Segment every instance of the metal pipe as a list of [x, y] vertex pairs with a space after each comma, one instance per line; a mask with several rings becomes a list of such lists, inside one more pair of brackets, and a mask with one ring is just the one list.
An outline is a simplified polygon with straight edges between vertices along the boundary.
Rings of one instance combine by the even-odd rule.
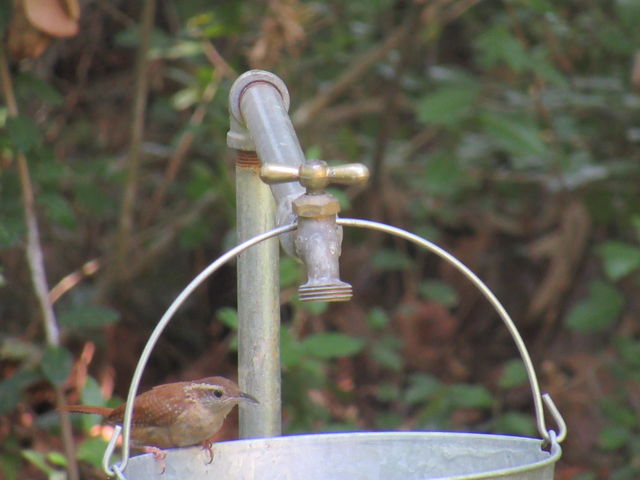
[[[261, 164], [266, 163], [299, 167], [304, 163], [305, 157], [288, 114], [290, 98], [285, 84], [280, 78], [269, 72], [258, 70], [251, 70], [238, 77], [231, 89], [229, 97], [229, 106], [231, 117], [231, 127], [227, 137], [227, 142], [230, 147], [257, 151]], [[270, 186], [276, 202], [276, 225], [283, 225], [295, 222], [296, 218], [291, 206], [294, 199], [305, 193], [304, 187], [297, 181], [286, 182]], [[281, 238], [282, 246], [289, 255], [296, 256], [292, 237], [289, 233]]]
[[[234, 83], [229, 94], [230, 128], [227, 137], [227, 144], [239, 152], [236, 168], [237, 232], [239, 242], [273, 228], [274, 224], [283, 225], [295, 222], [292, 207], [293, 200], [304, 193], [304, 189], [297, 181], [268, 187], [259, 177], [260, 164], [266, 162], [299, 167], [304, 161], [304, 155], [288, 115], [289, 95], [285, 85], [277, 76], [268, 72], [253, 70], [241, 75]], [[240, 436], [244, 438], [274, 436], [281, 434], [281, 384], [279, 338], [280, 330], [278, 248], [277, 240], [273, 239], [242, 254], [238, 259], [238, 301], [239, 383], [241, 388], [252, 392], [261, 402], [257, 408], [240, 409]], [[295, 255], [291, 233], [281, 237], [283, 248], [290, 254]]]
[[[268, 162], [282, 165], [299, 166], [304, 162], [304, 155], [288, 115], [289, 95], [285, 84], [275, 75], [265, 71], [253, 70], [242, 75], [234, 82], [229, 95], [230, 129], [227, 135], [227, 144], [238, 151], [236, 170], [237, 226], [238, 241], [242, 241], [279, 225], [295, 223], [295, 216], [292, 209], [293, 200], [304, 193], [304, 189], [297, 181], [268, 187], [259, 177], [260, 164]], [[279, 297], [279, 252], [277, 240], [273, 239], [242, 254], [238, 259], [238, 300], [239, 384], [242, 389], [252, 392], [261, 402], [255, 409], [240, 408], [240, 436], [244, 438], [274, 436], [281, 434], [281, 380], [279, 342], [280, 322]], [[293, 236], [289, 233], [280, 238], [283, 247], [290, 255], [295, 255]]]
[[[241, 389], [249, 391], [259, 399], [260, 403], [249, 408], [240, 407], [240, 437], [245, 438], [276, 436], [281, 433], [281, 391], [279, 342], [280, 320], [279, 295], [279, 251], [278, 240], [274, 238], [266, 241], [241, 254], [237, 260], [238, 310], [239, 323], [238, 328], [238, 376]], [[238, 151], [236, 170], [237, 233], [239, 243], [272, 229], [275, 221], [275, 204], [270, 189], [259, 178], [259, 161], [255, 153], [250, 151]]]

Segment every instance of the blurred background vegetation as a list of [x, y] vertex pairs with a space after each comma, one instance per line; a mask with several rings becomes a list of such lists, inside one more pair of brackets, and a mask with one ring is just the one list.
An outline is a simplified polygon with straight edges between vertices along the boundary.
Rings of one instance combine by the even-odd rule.
[[[6, 0], [0, 6], [2, 101], [0, 114], [0, 479], [103, 477], [98, 468], [105, 443], [93, 419], [73, 419], [74, 454], [68, 420], [54, 411], [61, 401], [116, 405], [125, 395], [138, 355], [158, 318], [189, 280], [234, 243], [234, 160], [226, 145], [228, 89], [236, 76], [249, 68], [269, 69], [285, 80], [292, 95], [291, 115], [307, 155], [337, 163], [364, 162], [373, 174], [367, 187], [338, 192], [346, 216], [373, 219], [418, 232], [452, 252], [487, 282], [515, 319], [531, 351], [544, 391], [550, 392], [568, 422], [569, 432], [557, 479], [640, 479], [640, 201], [638, 144], [640, 140], [640, 3], [634, 0], [505, 0], [493, 2], [474, 0], [230, 0], [222, 1]], [[499, 318], [473, 286], [441, 261], [398, 240], [347, 229], [343, 246], [342, 277], [354, 285], [355, 299], [347, 304], [300, 304], [294, 294], [303, 274], [294, 260], [282, 258], [284, 432], [395, 429], [439, 429], [536, 435], [529, 390], [516, 350]], [[143, 379], [143, 386], [213, 374], [235, 375], [235, 271], [231, 264], [196, 292], [160, 340]], [[220, 438], [235, 438], [236, 423], [230, 420]]]

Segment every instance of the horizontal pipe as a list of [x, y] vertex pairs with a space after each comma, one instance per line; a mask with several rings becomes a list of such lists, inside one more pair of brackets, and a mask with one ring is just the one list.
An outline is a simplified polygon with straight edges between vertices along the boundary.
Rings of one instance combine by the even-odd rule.
[[[230, 144], [233, 148], [243, 148], [257, 151], [261, 162], [294, 167], [298, 168], [304, 163], [305, 157], [288, 114], [289, 102], [289, 94], [283, 81], [273, 73], [257, 70], [252, 70], [240, 76], [233, 85], [230, 94], [230, 109], [232, 117], [231, 130], [229, 134]], [[294, 181], [270, 186], [277, 205], [277, 225], [295, 222], [295, 216], [292, 211], [291, 202], [296, 198], [305, 193], [304, 187], [298, 181]], [[283, 245], [289, 254], [294, 253], [287, 246], [286, 239], [283, 239]]]

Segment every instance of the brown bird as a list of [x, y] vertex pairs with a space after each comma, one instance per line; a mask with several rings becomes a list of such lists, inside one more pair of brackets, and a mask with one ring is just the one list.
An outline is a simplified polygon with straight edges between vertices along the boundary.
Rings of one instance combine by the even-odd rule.
[[[221, 427], [227, 414], [241, 401], [259, 403], [254, 397], [241, 391], [236, 383], [224, 377], [215, 376], [192, 381], [170, 383], [157, 386], [137, 396], [134, 401], [131, 435], [133, 445], [144, 449], [160, 459], [167, 455], [162, 449], [202, 444], [211, 453], [211, 444], [209, 440]], [[126, 404], [114, 408], [79, 405], [69, 405], [63, 408], [71, 412], [103, 415], [105, 424], [122, 425]]]

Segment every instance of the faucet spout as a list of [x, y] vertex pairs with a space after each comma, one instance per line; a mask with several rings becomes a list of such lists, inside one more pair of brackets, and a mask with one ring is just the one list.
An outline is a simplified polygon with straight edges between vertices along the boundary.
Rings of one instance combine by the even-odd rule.
[[339, 258], [341, 253], [342, 229], [336, 222], [339, 205], [337, 199], [331, 195], [324, 193], [301, 196], [293, 202], [293, 210], [298, 216], [298, 227], [294, 242], [296, 253], [303, 261], [307, 270], [307, 282], [298, 288], [299, 298], [303, 301], [325, 301], [334, 302], [351, 300], [352, 294], [352, 286], [339, 278]]

